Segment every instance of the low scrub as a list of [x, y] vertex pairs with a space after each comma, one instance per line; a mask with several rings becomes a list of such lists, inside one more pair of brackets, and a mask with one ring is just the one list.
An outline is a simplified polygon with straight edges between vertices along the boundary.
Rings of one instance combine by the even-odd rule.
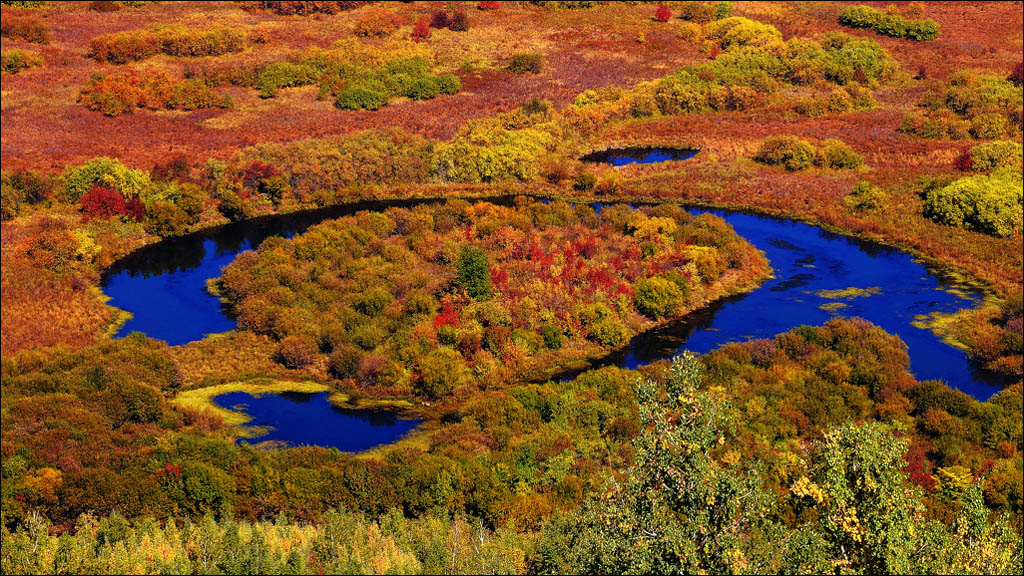
[[216, 94], [209, 86], [199, 79], [176, 80], [159, 70], [123, 71], [106, 76], [97, 74], [93, 76], [81, 91], [78, 100], [89, 109], [100, 112], [108, 116], [115, 116], [130, 113], [137, 109], [162, 110], [191, 110], [209, 108], [224, 108], [232, 106], [230, 97]]
[[1024, 111], [1024, 92], [1019, 84], [1015, 84], [1009, 79], [1000, 76], [984, 74], [956, 73], [944, 83], [927, 92], [918, 105], [919, 109], [905, 117], [901, 125], [901, 131], [925, 138], [946, 138], [955, 139], [974, 138], [983, 139], [1012, 137], [1020, 133]]
[[883, 12], [865, 5], [859, 5], [845, 9], [839, 17], [839, 24], [853, 28], [863, 28], [870, 29], [879, 34], [896, 38], [905, 38], [917, 41], [928, 41], [935, 40], [939, 35], [940, 30], [938, 23], [930, 19], [909, 19], [902, 16], [894, 6]]
[[781, 166], [791, 171], [799, 171], [815, 166], [832, 169], [859, 169], [863, 164], [863, 158], [845, 143], [837, 139], [826, 139], [817, 147], [807, 141], [794, 136], [785, 135], [766, 138], [754, 158], [757, 161], [764, 164]]
[[16, 74], [27, 69], [43, 65], [43, 59], [36, 53], [16, 49], [0, 51], [0, 71], [5, 74]]
[[967, 229], [999, 237], [1007, 237], [1021, 232], [1022, 225], [1022, 178], [1019, 166], [996, 169], [993, 173], [962, 177], [947, 184], [935, 183], [926, 184], [924, 192], [925, 202], [922, 211], [924, 216], [937, 222]]
[[194, 30], [181, 26], [168, 26], [141, 30], [134, 30], [94, 37], [90, 43], [90, 56], [96, 60], [119, 64], [142, 60], [161, 54], [178, 57], [193, 57], [214, 56], [241, 51], [245, 45], [245, 35], [238, 30], [222, 27], [199, 30]]

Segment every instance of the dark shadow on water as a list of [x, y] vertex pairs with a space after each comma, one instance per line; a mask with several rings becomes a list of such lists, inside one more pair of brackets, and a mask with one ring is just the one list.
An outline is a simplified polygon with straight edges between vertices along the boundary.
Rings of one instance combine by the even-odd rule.
[[619, 166], [636, 163], [646, 164], [670, 161], [686, 160], [696, 155], [700, 150], [685, 148], [661, 147], [625, 147], [592, 152], [579, 158], [583, 162], [612, 164], [614, 166]]

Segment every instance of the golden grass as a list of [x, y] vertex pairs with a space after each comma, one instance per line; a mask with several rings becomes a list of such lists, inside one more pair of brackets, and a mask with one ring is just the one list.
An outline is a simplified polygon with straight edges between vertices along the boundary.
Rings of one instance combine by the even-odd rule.
[[848, 300], [861, 297], [868, 297], [881, 293], [881, 288], [876, 286], [866, 288], [850, 287], [841, 289], [823, 290], [816, 291], [815, 295], [822, 298], [833, 300], [840, 300], [838, 299]]
[[186, 391], [179, 394], [172, 402], [177, 407], [212, 413], [222, 418], [226, 424], [238, 426], [246, 424], [250, 419], [248, 415], [218, 406], [213, 399], [220, 395], [236, 392], [242, 392], [255, 396], [287, 392], [308, 393], [317, 393], [329, 390], [326, 385], [311, 381], [292, 381], [261, 379], [254, 379], [249, 381], [228, 383]]

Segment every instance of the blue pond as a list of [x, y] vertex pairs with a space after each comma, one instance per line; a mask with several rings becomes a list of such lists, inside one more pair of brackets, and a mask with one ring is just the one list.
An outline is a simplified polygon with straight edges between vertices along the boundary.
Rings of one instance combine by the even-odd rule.
[[269, 428], [268, 433], [252, 438], [242, 438], [239, 442], [256, 443], [271, 441], [291, 445], [311, 445], [331, 447], [348, 452], [358, 452], [396, 441], [416, 427], [420, 421], [398, 419], [394, 414], [380, 411], [343, 409], [332, 405], [328, 399], [329, 393], [288, 393], [254, 396], [240, 391], [217, 396], [214, 400], [220, 407], [244, 412], [252, 418], [250, 425]]
[[[788, 220], [725, 210], [710, 210], [725, 219], [737, 232], [766, 253], [776, 275], [751, 293], [723, 299], [677, 323], [635, 337], [628, 347], [593, 364], [633, 367], [670, 357], [686, 348], [702, 354], [727, 343], [770, 337], [801, 325], [820, 325], [836, 315], [862, 317], [901, 337], [908, 346], [912, 370], [919, 379], [939, 379], [983, 401], [1002, 388], [1000, 376], [976, 368], [965, 353], [942, 342], [933, 332], [912, 326], [915, 316], [975, 306], [983, 294], [955, 282], [899, 250], [827, 232], [817, 227]], [[379, 202], [351, 205], [244, 222], [147, 247], [118, 262], [105, 276], [104, 287], [113, 304], [134, 314], [119, 334], [137, 330], [176, 345], [201, 339], [204, 335], [235, 329], [235, 323], [216, 297], [205, 291], [206, 279], [213, 278], [241, 251], [251, 249], [271, 235], [291, 236], [318, 222], [359, 211], [411, 205], [415, 202]], [[401, 420], [380, 413], [364, 414], [335, 409], [323, 396], [302, 397], [294, 395], [251, 397], [225, 395], [216, 400], [224, 406], [243, 403], [256, 424], [274, 428], [258, 441], [276, 440], [294, 444], [318, 444], [353, 451], [396, 440], [416, 425], [415, 421]], [[866, 295], [850, 298], [821, 291], [860, 288]]]
[[691, 158], [699, 152], [695, 149], [660, 147], [626, 147], [593, 152], [583, 156], [579, 159], [585, 162], [602, 163], [609, 163], [615, 166], [619, 166], [636, 163], [646, 164], [677, 160], [685, 160]]

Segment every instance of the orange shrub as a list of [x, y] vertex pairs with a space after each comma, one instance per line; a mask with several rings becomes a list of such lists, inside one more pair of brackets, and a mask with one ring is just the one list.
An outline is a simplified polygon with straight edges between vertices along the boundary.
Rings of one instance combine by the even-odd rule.
[[99, 61], [105, 61], [118, 64], [141, 60], [160, 54], [182, 57], [214, 56], [239, 51], [244, 48], [244, 35], [239, 31], [227, 28], [213, 28], [205, 30], [194, 31], [181, 27], [165, 27], [143, 30], [136, 30], [104, 35], [92, 39], [90, 46], [90, 56]]
[[131, 112], [138, 107], [154, 110], [169, 109], [190, 110], [217, 107], [230, 107], [230, 98], [216, 95], [202, 80], [194, 79], [179, 81], [170, 78], [165, 72], [154, 70], [141, 72], [131, 71], [119, 72], [108, 76], [94, 75], [80, 93], [78, 101], [91, 110], [99, 111], [108, 116], [115, 116]]
[[361, 14], [356, 21], [354, 30], [356, 35], [366, 37], [382, 37], [392, 34], [401, 24], [401, 19], [389, 9], [382, 7], [373, 7]]
[[7, 38], [23, 40], [30, 43], [45, 44], [49, 44], [49, 33], [45, 24], [39, 20], [34, 18], [8, 13], [3, 13], [0, 17], [0, 35]]

